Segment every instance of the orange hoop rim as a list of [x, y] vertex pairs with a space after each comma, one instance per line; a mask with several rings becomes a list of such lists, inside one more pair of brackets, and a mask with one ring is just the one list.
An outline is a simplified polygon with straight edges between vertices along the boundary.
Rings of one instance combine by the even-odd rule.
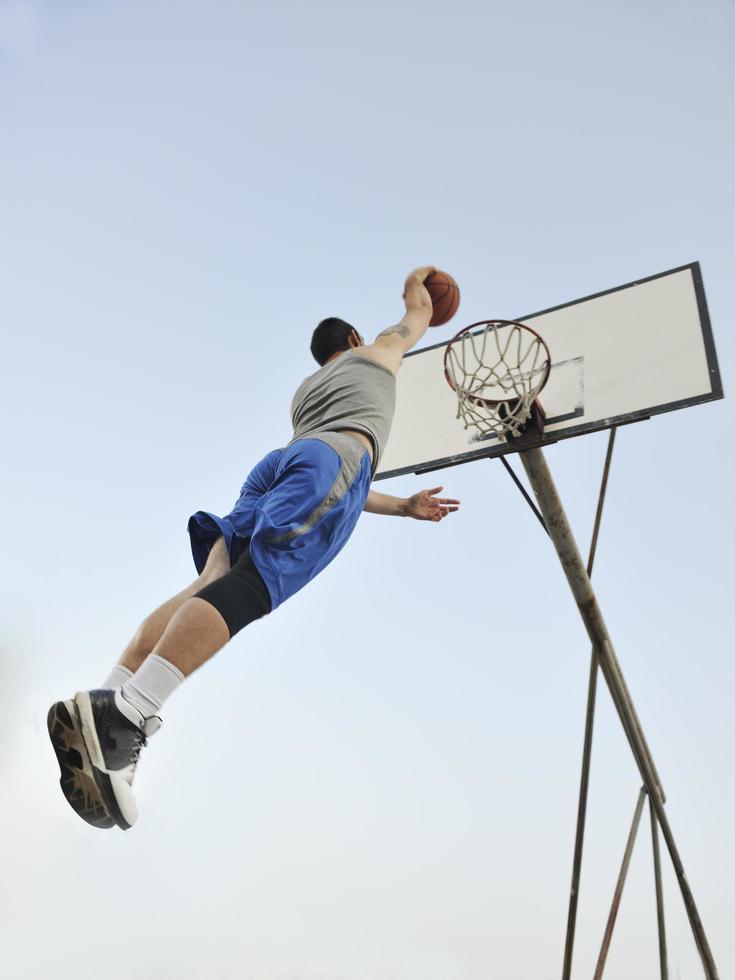
[[[481, 327], [496, 326], [516, 326], [533, 335], [541, 344], [547, 355], [547, 362], [543, 379], [535, 395], [534, 400], [544, 388], [549, 378], [551, 367], [551, 353], [543, 337], [534, 329], [519, 321], [503, 319], [487, 319], [489, 320], [478, 321], [463, 328], [450, 340], [446, 347], [443, 362], [445, 379], [453, 391], [457, 392], [457, 386], [450, 375], [448, 364], [451, 348], [464, 335]], [[468, 401], [491, 408], [506, 404], [510, 406], [515, 406], [522, 400], [520, 396], [495, 399], [488, 399], [480, 396], [467, 394]]]

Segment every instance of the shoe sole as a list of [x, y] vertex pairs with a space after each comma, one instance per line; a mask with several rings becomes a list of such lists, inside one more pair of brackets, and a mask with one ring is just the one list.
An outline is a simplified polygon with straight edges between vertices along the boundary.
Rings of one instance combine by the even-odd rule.
[[116, 798], [110, 777], [106, 768], [104, 758], [97, 734], [96, 726], [90, 698], [87, 692], [80, 692], [75, 695], [74, 702], [75, 711], [82, 739], [89, 758], [92, 777], [99, 793], [110, 815], [119, 828], [126, 830], [133, 826], [124, 818]]
[[48, 732], [60, 769], [60, 787], [65, 798], [77, 815], [90, 825], [100, 829], [110, 829], [116, 825], [101, 795], [95, 780], [81, 734], [73, 719], [74, 705], [72, 701], [54, 703], [48, 712], [47, 721]]

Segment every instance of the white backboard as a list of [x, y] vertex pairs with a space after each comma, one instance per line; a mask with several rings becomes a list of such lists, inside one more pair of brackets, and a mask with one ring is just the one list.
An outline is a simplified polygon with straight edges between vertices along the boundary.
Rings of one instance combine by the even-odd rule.
[[[547, 417], [543, 437], [533, 433], [507, 443], [481, 436], [457, 419], [457, 397], [445, 380], [443, 362], [446, 342], [408, 353], [398, 374], [396, 413], [393, 428], [376, 478], [384, 478], [410, 472], [423, 472], [556, 441], [722, 397], [722, 389], [699, 265], [695, 263], [537, 313], [514, 318], [530, 324], [544, 339], [551, 353], [552, 366], [549, 381], [539, 397]], [[488, 318], [499, 314], [488, 310]]]

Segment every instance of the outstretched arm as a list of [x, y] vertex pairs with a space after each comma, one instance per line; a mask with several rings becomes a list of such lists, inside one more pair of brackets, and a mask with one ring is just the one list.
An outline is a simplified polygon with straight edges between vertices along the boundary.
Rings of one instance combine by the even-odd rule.
[[454, 512], [459, 509], [459, 500], [444, 498], [439, 498], [435, 495], [442, 491], [443, 487], [437, 487], [430, 490], [421, 491], [408, 498], [401, 498], [384, 494], [374, 490], [370, 491], [364, 508], [365, 512], [394, 516], [408, 516], [420, 520], [439, 522], [450, 513]]

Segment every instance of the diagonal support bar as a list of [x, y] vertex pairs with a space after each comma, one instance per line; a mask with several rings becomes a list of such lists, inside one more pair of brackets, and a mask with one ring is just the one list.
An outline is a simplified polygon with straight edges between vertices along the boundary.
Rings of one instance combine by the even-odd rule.
[[618, 878], [610, 911], [593, 980], [602, 980], [613, 932], [632, 855], [639, 825], [646, 797], [646, 791], [644, 786], [640, 791], [620, 871]]
[[656, 888], [659, 953], [661, 980], [668, 980], [667, 948], [665, 926], [663, 891], [658, 834], [658, 827], [655, 812], [653, 806], [649, 800], [655, 880]]
[[707, 980], [720, 980], [664, 808], [664, 800], [660, 781], [619, 665], [600, 609], [543, 454], [539, 448], [521, 451], [520, 456], [538, 503], [591, 641], [597, 653], [601, 668], [626, 734], [667, 845], [676, 874], [695, 941], [702, 960]]
[[582, 765], [578, 806], [578, 810], [572, 873], [563, 966], [562, 980], [570, 980], [572, 967], [578, 903], [585, 830], [588, 793], [597, 686], [598, 664], [596, 653], [592, 650], [589, 676]]

